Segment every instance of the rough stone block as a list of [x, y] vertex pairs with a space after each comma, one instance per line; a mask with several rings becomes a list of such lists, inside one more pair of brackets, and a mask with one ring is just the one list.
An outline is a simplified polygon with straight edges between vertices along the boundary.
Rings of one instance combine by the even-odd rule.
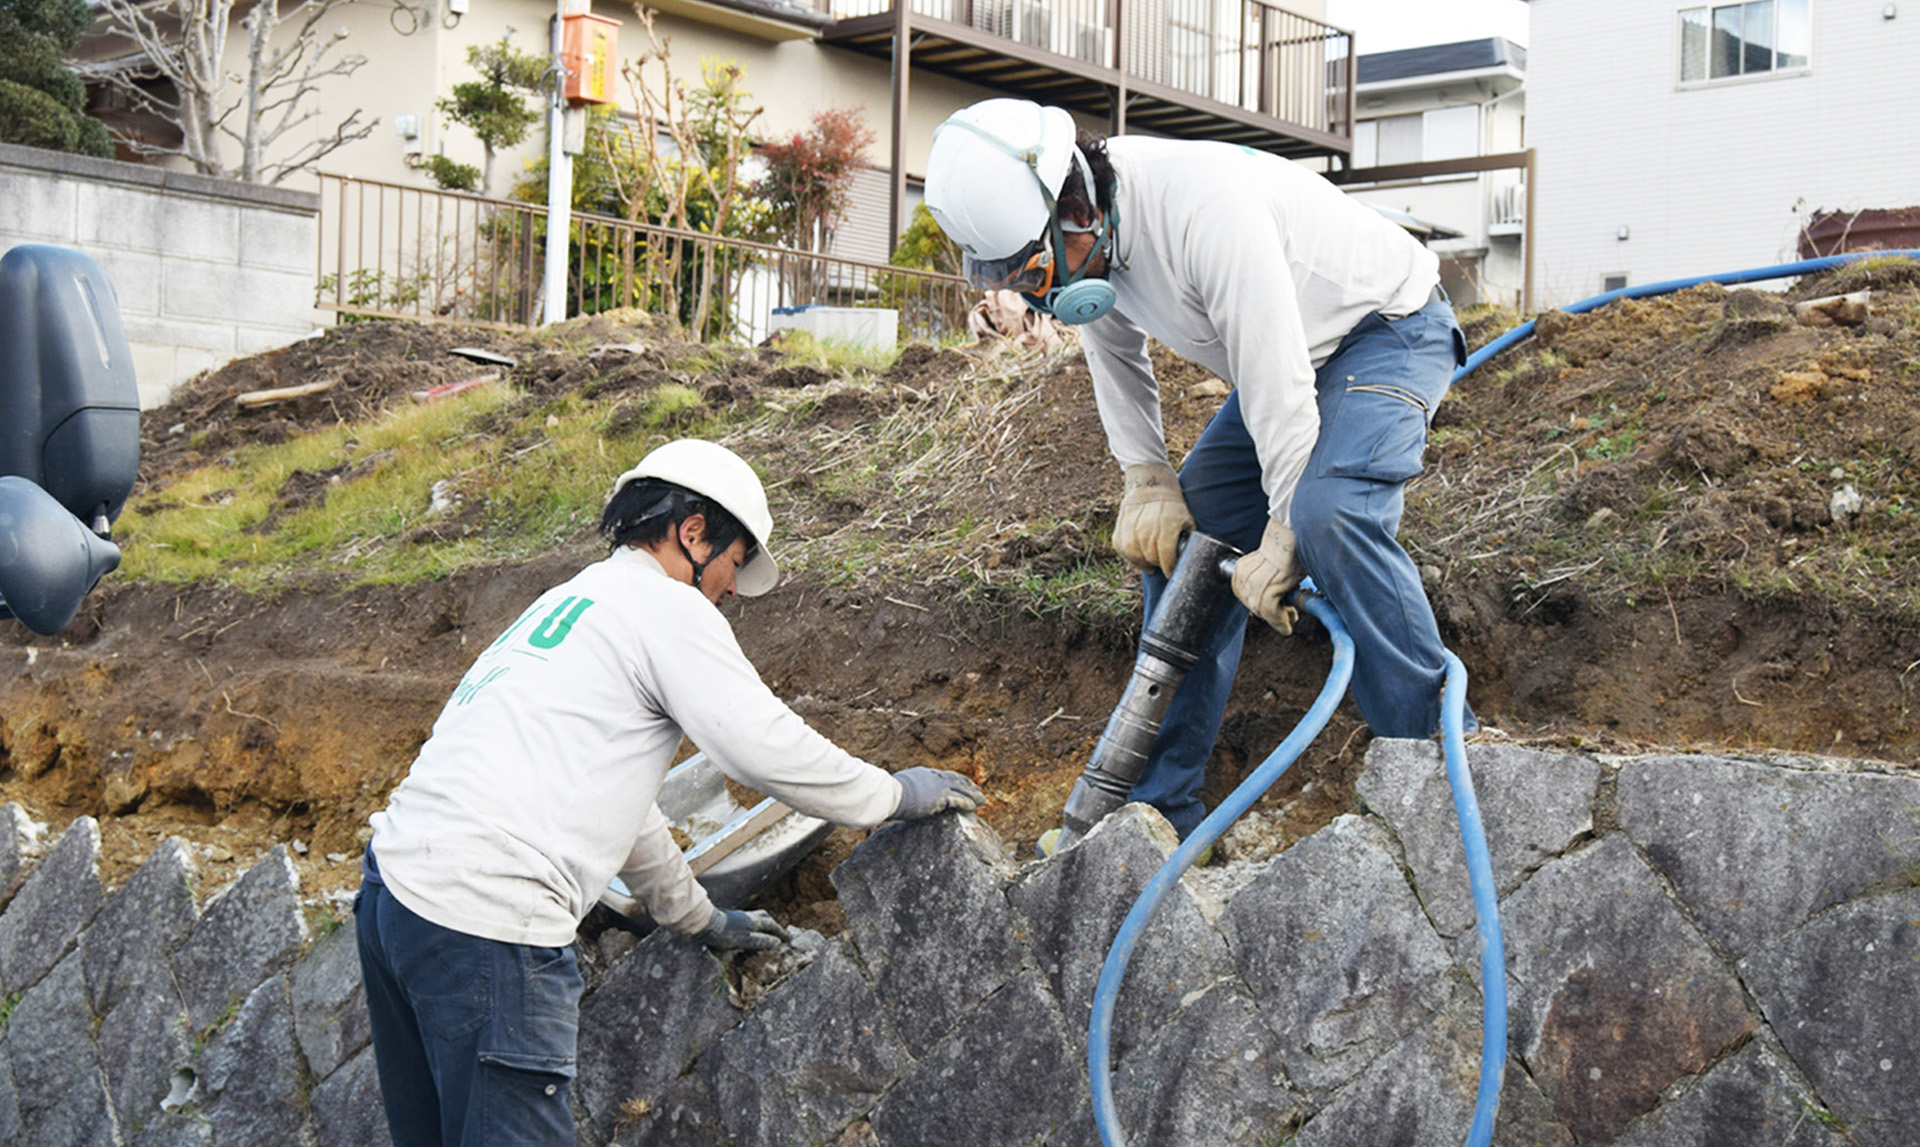
[[189, 935], [198, 916], [193, 893], [198, 874], [188, 844], [177, 837], [163, 841], [128, 881], [111, 895], [81, 938], [82, 961], [92, 1004], [98, 1014], [107, 1015], [120, 1002], [134, 976], [155, 961], [171, 955]]
[[697, 1074], [689, 1074], [674, 1081], [642, 1111], [637, 1109], [624, 1112], [616, 1137], [611, 1141], [614, 1147], [709, 1147], [723, 1141], [719, 1115], [706, 1079]]
[[1742, 975], [1782, 1043], [1860, 1147], [1890, 1147], [1920, 1142], [1920, 1090], [1912, 1086], [1920, 1050], [1920, 1025], [1916, 1025], [1916, 1001], [1920, 1001], [1920, 890], [1908, 890], [1860, 899], [1821, 914], [1806, 925], [1757, 950], [1739, 965]]
[[1066, 1034], [1057, 1006], [1035, 973], [1017, 977], [973, 1011], [956, 1031], [927, 1053], [876, 1109], [870, 1123], [884, 1147], [1028, 1147], [1052, 1139], [1087, 1098], [1086, 1075]]
[[1914, 871], [1915, 810], [1920, 807], [1920, 779], [1870, 774], [1827, 772], [1713, 758], [1664, 757], [1632, 762], [1621, 767], [1618, 785], [1619, 816], [1622, 826], [1669, 878], [1710, 935], [1736, 957], [1796, 927], [1816, 913], [1886, 882], [1909, 883]]
[[[1539, 752], [1510, 746], [1470, 745], [1467, 760], [1482, 817], [1496, 892], [1503, 897], [1517, 888], [1531, 871], [1593, 829], [1592, 807], [1601, 771], [1599, 763], [1583, 756]], [[1386, 821], [1400, 840], [1419, 895], [1440, 934], [1450, 938], [1474, 928], [1475, 916], [1458, 822], [1441, 747], [1430, 741], [1381, 739], [1371, 743], [1356, 790], [1369, 809]]]
[[348, 1059], [370, 1042], [371, 1035], [353, 916], [349, 916], [317, 943], [291, 970], [291, 989], [296, 1037], [314, 1078], [324, 1080]]
[[[1816, 1117], [1817, 1107], [1792, 1078], [1779, 1058], [1765, 1042], [1756, 1040], [1694, 1082], [1682, 1095], [1659, 1108], [1615, 1141], [1615, 1147], [1745, 1147], [1762, 1143], [1770, 1147], [1842, 1147], [1851, 1140]], [[1900, 1141], [1912, 1143], [1911, 1132]]]
[[18, 1099], [13, 1080], [10, 1050], [4, 1038], [0, 1038], [0, 1143], [16, 1144], [21, 1128], [21, 1123]]
[[910, 1065], [910, 1059], [857, 965], [839, 944], [829, 947], [810, 967], [774, 991], [745, 1021], [726, 1035], [699, 1062], [728, 1135], [738, 1147], [786, 1147], [795, 1142], [829, 1141], [851, 1122], [865, 1114]]
[[34, 823], [17, 801], [0, 805], [0, 888], [4, 888], [21, 874], [26, 864], [28, 849], [37, 840], [43, 827]]
[[1655, 876], [1624, 837], [1615, 834], [1582, 851], [1548, 863], [1503, 906], [1509, 964], [1511, 1047], [1525, 1060], [1562, 1121], [1581, 1142], [1606, 1142], [1655, 1105], [1665, 1088], [1702, 1070], [1753, 1026], [1740, 985], [1671, 902]]
[[185, 1008], [162, 956], [156, 951], [141, 959], [129, 959], [120, 968], [125, 977], [123, 997], [100, 1023], [97, 1039], [101, 1064], [123, 1135], [132, 1136], [162, 1121], [162, 1102], [170, 1094], [176, 1072], [193, 1071], [193, 1038]]
[[[1280, 1141], [1305, 1113], [1301, 1098], [1290, 1088], [1280, 1065], [1275, 1036], [1259, 1018], [1255, 1003], [1238, 987], [1222, 985], [1201, 993], [1136, 1053], [1121, 1060], [1113, 1076], [1114, 1098], [1120, 1125], [1129, 1142], [1174, 1147], [1262, 1147]], [[1083, 1108], [1055, 1143], [1057, 1147], [1100, 1147], [1090, 1105]]]
[[94, 1017], [87, 1004], [84, 977], [77, 959], [68, 957], [26, 991], [10, 1015], [6, 1031], [22, 1130], [18, 1141], [41, 1147], [87, 1147], [112, 1141], [113, 1116], [93, 1037]]
[[733, 1004], [721, 962], [698, 943], [664, 928], [654, 931], [607, 971], [581, 1003], [576, 1091], [601, 1136], [610, 1135], [628, 1101], [656, 1099], [703, 1052], [741, 1021], [741, 1011]]
[[1519, 1060], [1509, 1058], [1491, 1147], [1577, 1147], [1572, 1134], [1558, 1119], [1551, 1105]]
[[100, 838], [97, 822], [91, 817], [76, 818], [0, 916], [0, 988], [16, 993], [38, 982], [67, 954], [81, 931], [99, 910], [104, 896], [97, 872]]
[[967, 1011], [1006, 982], [1026, 955], [1016, 937], [1005, 889], [1013, 874], [1012, 860], [996, 834], [976, 817], [950, 814], [923, 821], [888, 825], [866, 840], [832, 874], [854, 943], [908, 1050], [918, 1055], [953, 1027]]
[[296, 1143], [308, 1134], [304, 1081], [295, 1035], [289, 985], [284, 977], [274, 976], [250, 993], [230, 1021], [209, 1036], [201, 1061], [200, 1085], [208, 1101], [208, 1114], [217, 1142], [240, 1144]]
[[374, 1052], [370, 1046], [357, 1053], [314, 1088], [311, 1098], [313, 1120], [319, 1147], [393, 1147], [379, 1086]]
[[[1179, 843], [1175, 831], [1155, 809], [1132, 803], [1102, 821], [1077, 845], [1029, 870], [1011, 888], [1008, 896], [1026, 919], [1034, 957], [1063, 1010], [1077, 1047], [1084, 1048], [1094, 993], [1115, 934], [1141, 892]], [[1223, 936], [1202, 914], [1192, 891], [1183, 882], [1170, 889], [1141, 933], [1114, 1005], [1111, 1052], [1117, 1060], [1181, 1009], [1183, 1001], [1236, 971]]]
[[1468, 1140], [1480, 1076], [1480, 1001], [1476, 992], [1464, 988], [1457, 990], [1441, 1012], [1375, 1061], [1363, 1074], [1341, 1089], [1298, 1135], [1298, 1147], [1376, 1147], [1382, 1143], [1408, 1147], [1450, 1147]]
[[271, 851], [207, 906], [196, 927], [172, 960], [175, 974], [195, 1028], [204, 1028], [223, 1018], [231, 1007], [247, 997], [264, 980], [288, 967], [308, 940], [298, 895], [298, 876], [283, 845]]
[[133, 1147], [211, 1147], [214, 1142], [212, 1127], [205, 1115], [197, 1111], [182, 1111], [165, 1114], [159, 1122], [147, 1126], [138, 1136], [130, 1141]]
[[1362, 818], [1345, 816], [1281, 854], [1231, 901], [1224, 917], [1233, 954], [1268, 1023], [1279, 1036], [1288, 1077], [1309, 1095], [1323, 1095], [1344, 1083], [1436, 1011], [1450, 995], [1448, 954], [1393, 860], [1383, 830]]

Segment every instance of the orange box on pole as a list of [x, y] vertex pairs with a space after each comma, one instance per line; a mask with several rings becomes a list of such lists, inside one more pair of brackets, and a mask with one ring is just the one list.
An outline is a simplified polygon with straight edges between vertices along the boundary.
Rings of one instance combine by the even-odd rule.
[[618, 68], [617, 30], [621, 21], [589, 14], [565, 15], [562, 59], [567, 71], [564, 95], [573, 104], [615, 104], [614, 83]]

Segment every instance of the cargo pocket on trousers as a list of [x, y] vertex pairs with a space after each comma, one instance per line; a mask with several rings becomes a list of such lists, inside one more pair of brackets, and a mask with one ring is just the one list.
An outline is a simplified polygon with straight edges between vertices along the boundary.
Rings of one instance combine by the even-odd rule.
[[571, 1129], [570, 1092], [576, 1069], [574, 1058], [511, 1052], [482, 1052], [477, 1055], [485, 1092], [480, 1114], [493, 1141], [507, 1144], [555, 1142]]
[[1343, 431], [1335, 440], [1324, 444], [1329, 448], [1320, 471], [1323, 476], [1366, 478], [1386, 482], [1405, 482], [1420, 473], [1432, 411], [1425, 399], [1412, 390], [1395, 385], [1362, 383], [1348, 386], [1342, 397], [1339, 418]]

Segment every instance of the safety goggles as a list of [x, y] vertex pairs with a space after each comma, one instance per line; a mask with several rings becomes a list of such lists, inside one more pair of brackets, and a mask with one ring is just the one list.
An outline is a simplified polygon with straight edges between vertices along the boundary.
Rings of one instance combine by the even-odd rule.
[[967, 255], [963, 260], [963, 273], [972, 287], [984, 290], [1008, 290], [1031, 294], [1044, 294], [1052, 285], [1054, 257], [1045, 236], [1033, 241], [1011, 255], [995, 259], [978, 259]]

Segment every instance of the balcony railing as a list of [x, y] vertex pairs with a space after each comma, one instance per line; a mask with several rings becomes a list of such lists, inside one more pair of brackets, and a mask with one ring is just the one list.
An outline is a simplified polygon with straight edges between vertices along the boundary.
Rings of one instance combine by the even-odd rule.
[[[709, 341], [756, 342], [767, 335], [774, 308], [814, 305], [886, 307], [898, 312], [902, 336], [935, 339], [965, 331], [966, 312], [976, 297], [961, 278], [604, 217], [576, 214], [571, 220], [566, 295], [569, 316], [635, 306], [663, 316]], [[350, 316], [418, 319], [515, 328], [539, 324], [547, 220], [544, 206], [322, 174], [317, 307]]]
[[[1259, 0], [904, 0], [914, 17], [942, 21], [1094, 68], [1113, 71], [1116, 81], [1137, 81], [1280, 120], [1298, 127], [1343, 138], [1352, 135], [1353, 38], [1346, 31]], [[891, 14], [895, 0], [814, 0], [838, 22]]]

